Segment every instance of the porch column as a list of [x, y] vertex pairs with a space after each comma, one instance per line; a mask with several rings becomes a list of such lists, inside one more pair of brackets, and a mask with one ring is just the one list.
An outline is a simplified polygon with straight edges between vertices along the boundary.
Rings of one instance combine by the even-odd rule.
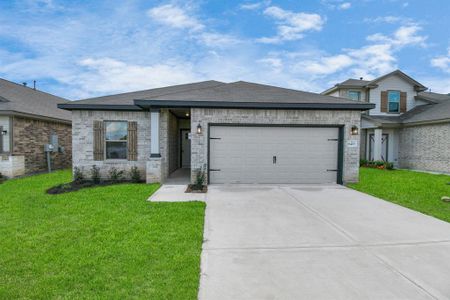
[[160, 110], [158, 109], [152, 109], [150, 113], [151, 125], [151, 129], [150, 127], [151, 132], [150, 136], [151, 142], [150, 153], [151, 153], [150, 157], [161, 157], [160, 150], [160, 142], [159, 138], [160, 126]]
[[382, 158], [382, 129], [381, 129], [377, 128], [379, 129], [374, 129], [374, 149], [373, 147], [374, 159], [375, 161], [383, 159]]

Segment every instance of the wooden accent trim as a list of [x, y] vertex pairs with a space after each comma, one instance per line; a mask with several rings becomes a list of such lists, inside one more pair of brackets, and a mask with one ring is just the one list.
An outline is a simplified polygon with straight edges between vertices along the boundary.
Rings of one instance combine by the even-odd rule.
[[381, 93], [380, 100], [381, 98], [380, 111], [383, 112], [388, 112], [388, 95], [387, 91], [381, 91]]
[[103, 161], [105, 156], [104, 151], [105, 140], [104, 123], [103, 121], [94, 121], [93, 131], [93, 147], [94, 161]]
[[128, 144], [127, 142], [128, 148], [128, 160], [131, 161], [136, 161], [137, 159], [137, 139], [138, 141], [137, 132], [137, 122], [135, 121], [129, 121], [128, 124]]
[[400, 92], [400, 113], [405, 113], [407, 110], [407, 93], [405, 92]]

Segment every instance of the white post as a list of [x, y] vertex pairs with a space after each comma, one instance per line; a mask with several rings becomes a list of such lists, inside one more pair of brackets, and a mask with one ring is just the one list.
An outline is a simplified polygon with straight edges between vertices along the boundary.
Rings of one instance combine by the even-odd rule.
[[160, 152], [159, 136], [160, 124], [160, 110], [152, 110], [150, 114], [151, 122], [151, 137], [150, 135], [151, 143], [151, 153], [150, 157], [161, 157]]
[[374, 155], [374, 160], [377, 161], [382, 159], [382, 129], [375, 129], [374, 132], [374, 147], [373, 151]]

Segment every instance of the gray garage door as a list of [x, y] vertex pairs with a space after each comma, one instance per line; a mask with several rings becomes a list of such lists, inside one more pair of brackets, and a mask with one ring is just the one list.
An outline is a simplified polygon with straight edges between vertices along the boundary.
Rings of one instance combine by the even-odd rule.
[[296, 127], [272, 127], [210, 126], [210, 183], [336, 183], [337, 177], [338, 155], [338, 128]]

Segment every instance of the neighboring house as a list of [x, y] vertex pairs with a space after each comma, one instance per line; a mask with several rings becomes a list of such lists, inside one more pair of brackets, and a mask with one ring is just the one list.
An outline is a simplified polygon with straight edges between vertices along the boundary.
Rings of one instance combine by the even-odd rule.
[[224, 83], [215, 80], [75, 101], [57, 106], [72, 111], [73, 165], [80, 168], [87, 176], [93, 165], [99, 166], [103, 178], [113, 168], [129, 171], [131, 167], [137, 166], [146, 177], [147, 182], [163, 182], [178, 168], [190, 168], [190, 177], [193, 182], [198, 171], [205, 167], [207, 183], [333, 183], [354, 182], [358, 180], [359, 161], [358, 128], [361, 122], [361, 112], [373, 108], [373, 104], [357, 102], [347, 99], [246, 82]]
[[51, 154], [51, 166], [55, 169], [71, 167], [71, 116], [70, 112], [57, 108], [57, 104], [66, 103], [68, 100], [18, 84], [0, 78], [0, 172], [9, 177], [13, 177], [47, 171], [47, 158], [44, 149], [44, 145], [49, 143], [52, 136], [58, 138], [60, 148]]
[[323, 92], [322, 94], [347, 98], [358, 102], [373, 103], [376, 107], [362, 116], [361, 131], [361, 157], [370, 160], [382, 160], [392, 162], [396, 167], [450, 173], [450, 95], [426, 92], [427, 88], [415, 80], [399, 70], [390, 73], [370, 81], [365, 80], [349, 79]]

